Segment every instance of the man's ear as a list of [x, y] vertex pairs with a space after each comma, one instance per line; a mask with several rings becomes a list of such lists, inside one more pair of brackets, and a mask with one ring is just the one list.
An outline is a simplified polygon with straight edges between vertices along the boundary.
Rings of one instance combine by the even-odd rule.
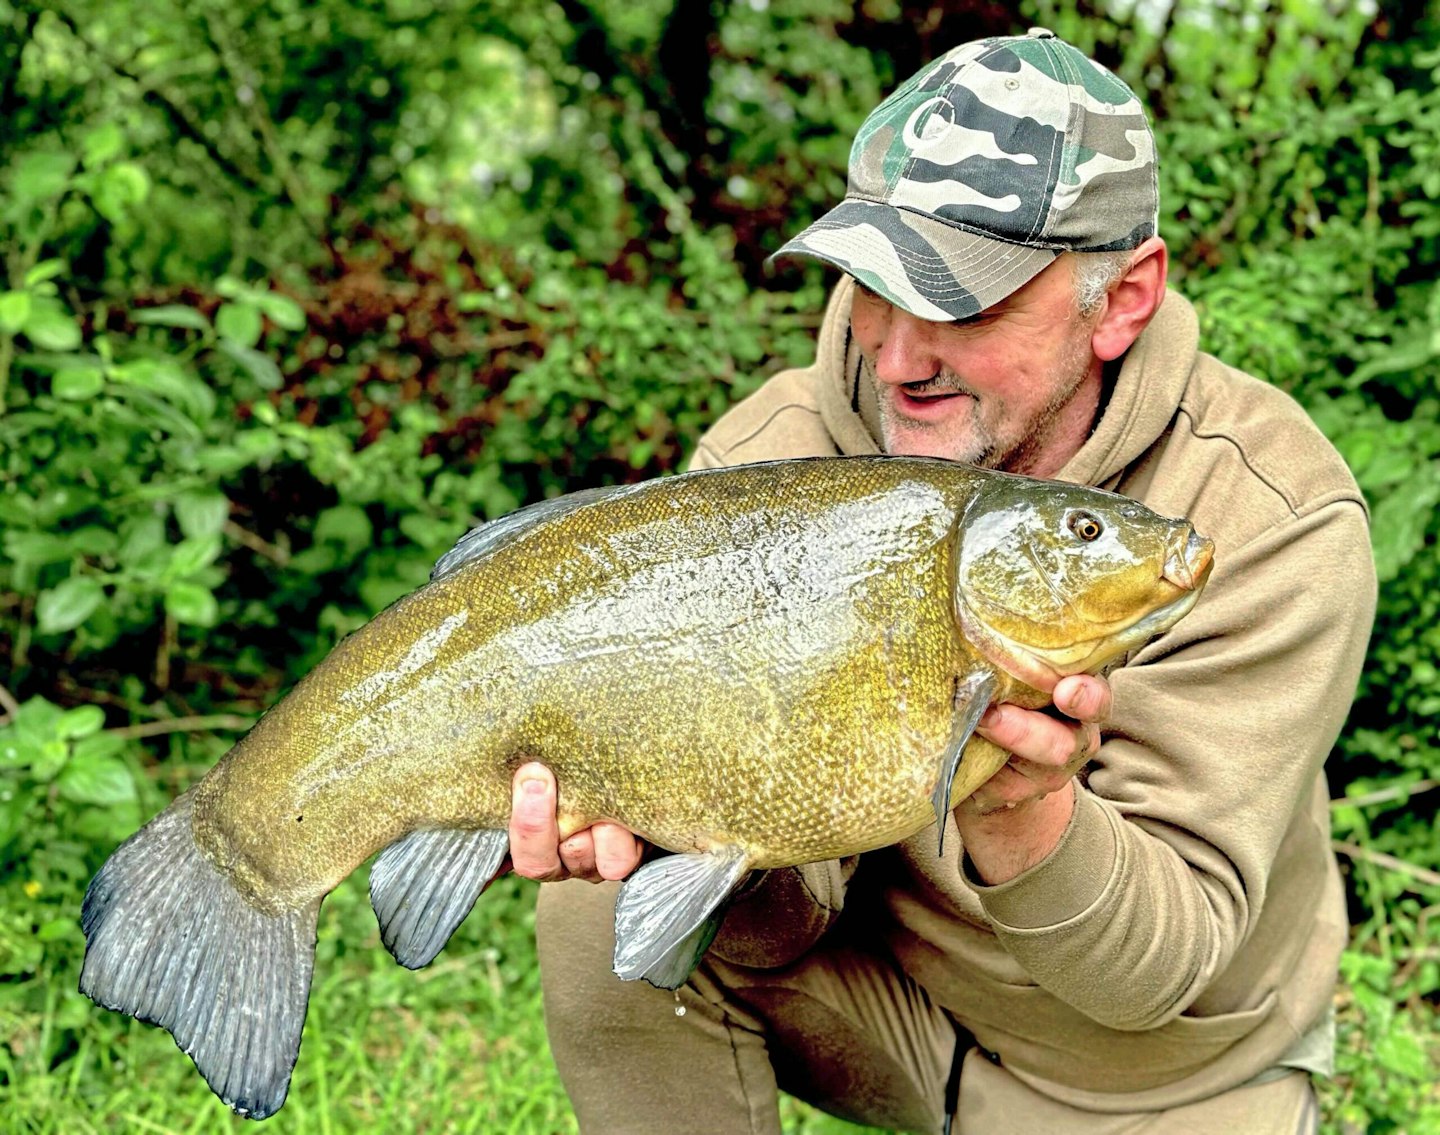
[[1168, 267], [1168, 251], [1162, 238], [1154, 236], [1136, 248], [1132, 255], [1129, 269], [1109, 291], [1092, 333], [1092, 349], [1098, 358], [1107, 362], [1118, 358], [1126, 352], [1154, 315], [1164, 298]]

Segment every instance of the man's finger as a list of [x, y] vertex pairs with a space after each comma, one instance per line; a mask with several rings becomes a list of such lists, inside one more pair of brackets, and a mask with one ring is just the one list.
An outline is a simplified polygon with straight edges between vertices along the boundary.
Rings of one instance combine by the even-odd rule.
[[1108, 682], [1101, 678], [1088, 675], [1073, 675], [1062, 679], [1055, 687], [1053, 698], [1056, 707], [1068, 716], [1080, 721], [1102, 724], [1109, 717], [1112, 705], [1112, 693]]
[[513, 783], [512, 810], [509, 826], [510, 853], [515, 873], [524, 877], [543, 881], [561, 877], [563, 870], [558, 850], [559, 834], [555, 813], [556, 805], [556, 789], [553, 775], [542, 765], [532, 762], [518, 768]]
[[640, 840], [626, 828], [620, 825], [602, 822], [594, 825], [592, 829], [594, 844], [594, 867], [600, 877], [606, 880], [623, 879], [639, 866], [643, 848]]
[[559, 855], [567, 876], [597, 881], [601, 878], [596, 869], [596, 843], [592, 833], [593, 829], [585, 829], [575, 833], [561, 843], [559, 847]]
[[981, 719], [976, 732], [1020, 759], [1052, 767], [1064, 767], [1076, 756], [1079, 725], [1066, 723], [1041, 712], [1006, 704], [990, 708]]

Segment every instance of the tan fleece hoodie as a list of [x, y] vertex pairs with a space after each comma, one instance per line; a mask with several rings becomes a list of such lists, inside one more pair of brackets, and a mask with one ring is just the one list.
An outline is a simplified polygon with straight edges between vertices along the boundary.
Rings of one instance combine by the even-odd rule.
[[[1353, 697], [1373, 618], [1375, 583], [1363, 497], [1339, 456], [1288, 395], [1197, 351], [1197, 322], [1191, 306], [1173, 291], [1125, 358], [1097, 428], [1059, 477], [1124, 493], [1167, 515], [1187, 517], [1216, 543], [1216, 567], [1200, 603], [1175, 629], [1131, 655], [1111, 677], [1115, 708], [1062, 842], [1042, 863], [994, 888], [967, 872], [952, 819], [941, 859], [932, 828], [899, 846], [860, 857], [860, 869], [877, 904], [876, 930], [907, 972], [1019, 1078], [1064, 1103], [1102, 1112], [1157, 1110], [1206, 1098], [1297, 1058], [1314, 1068], [1314, 1029], [1329, 1007], [1347, 927], [1341, 883], [1331, 851], [1324, 764]], [[849, 280], [832, 293], [813, 366], [781, 373], [723, 417], [701, 442], [691, 467], [878, 451], [874, 392], [858, 384], [858, 356], [848, 334]], [[804, 951], [836, 919], [856, 864], [854, 860], [773, 872], [733, 908], [714, 949], [734, 963], [780, 965]]]

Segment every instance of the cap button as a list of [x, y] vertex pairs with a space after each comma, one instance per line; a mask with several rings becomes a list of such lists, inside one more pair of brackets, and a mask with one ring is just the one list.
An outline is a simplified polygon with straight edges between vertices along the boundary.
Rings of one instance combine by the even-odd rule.
[[1043, 39], [1056, 38], [1055, 33], [1049, 29], [1042, 27], [1032, 27], [1027, 32], [1027, 37]]

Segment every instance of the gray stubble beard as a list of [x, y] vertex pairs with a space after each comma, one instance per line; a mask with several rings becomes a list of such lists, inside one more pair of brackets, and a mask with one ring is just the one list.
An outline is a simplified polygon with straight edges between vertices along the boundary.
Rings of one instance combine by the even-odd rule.
[[[1030, 467], [1042, 448], [1048, 429], [1079, 388], [1089, 364], [1084, 352], [1077, 349], [1064, 360], [1069, 379], [1052, 397], [1036, 417], [1032, 430], [1013, 447], [1002, 451], [998, 441], [978, 412], [983, 400], [975, 389], [951, 371], [943, 369], [926, 381], [911, 386], [913, 392], [963, 394], [975, 400], [973, 423], [975, 436], [967, 453], [945, 453], [946, 458], [984, 468], [1016, 472]], [[918, 423], [895, 410], [892, 402], [880, 395], [880, 386], [870, 360], [862, 355], [860, 365], [862, 380], [868, 379], [877, 394], [882, 450], [893, 453], [893, 439], [897, 424], [906, 423], [924, 428], [924, 423]]]

